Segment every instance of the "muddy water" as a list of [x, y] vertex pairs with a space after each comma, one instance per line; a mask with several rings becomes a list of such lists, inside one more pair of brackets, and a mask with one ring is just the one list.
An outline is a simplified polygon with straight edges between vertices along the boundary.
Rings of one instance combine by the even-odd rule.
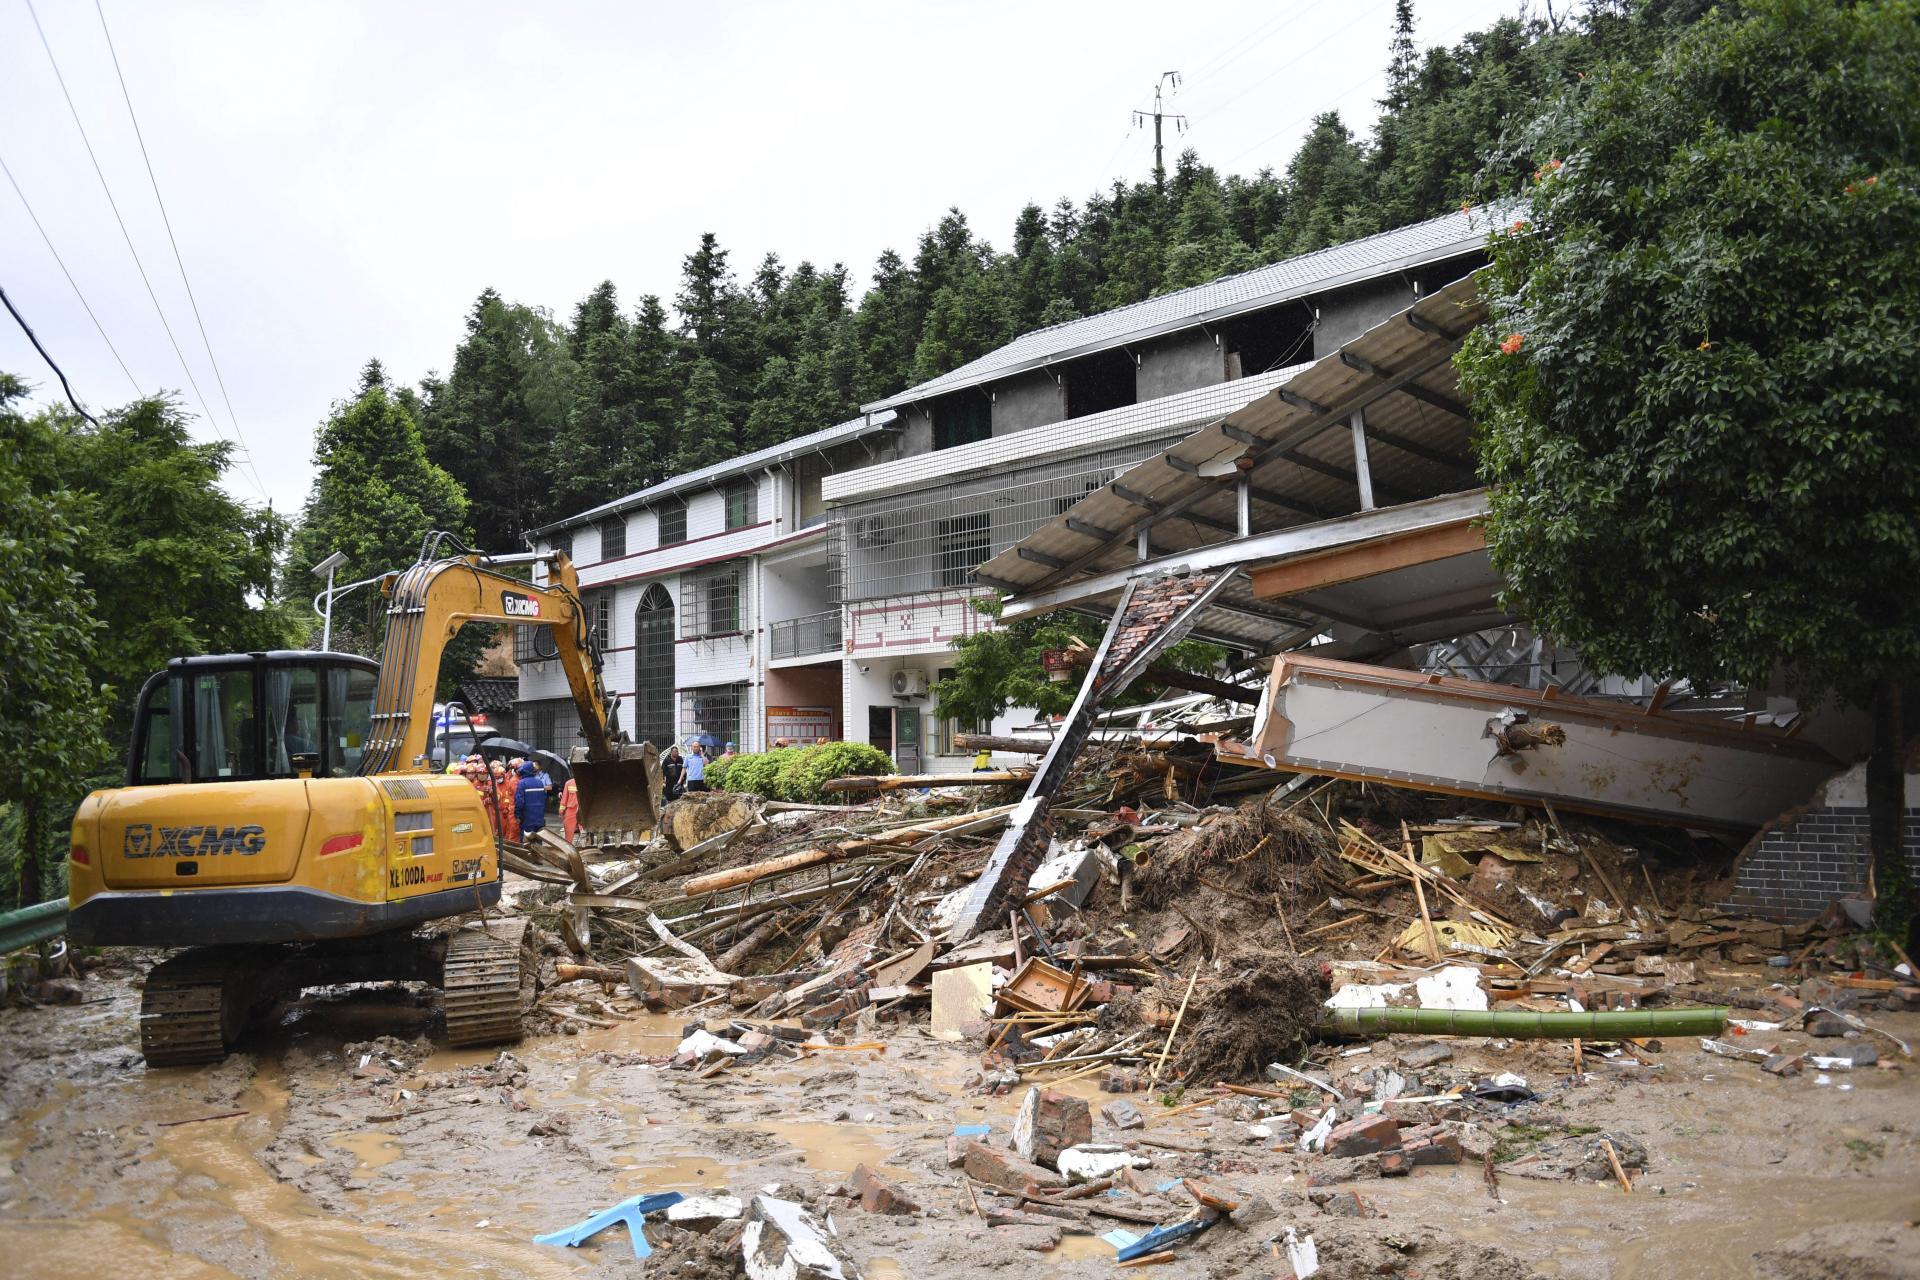
[[[618, 1232], [580, 1250], [551, 1250], [530, 1240], [625, 1196], [661, 1190], [818, 1195], [861, 1162], [887, 1170], [932, 1216], [884, 1219], [825, 1200], [865, 1276], [926, 1279], [1003, 1268], [1009, 1275], [1110, 1275], [1113, 1249], [1093, 1235], [1069, 1235], [1049, 1254], [1014, 1254], [974, 1219], [962, 1184], [944, 1165], [944, 1140], [956, 1124], [985, 1123], [1004, 1136], [1020, 1099], [968, 1094], [973, 1056], [910, 1031], [891, 1037], [886, 1054], [831, 1054], [699, 1080], [646, 1063], [678, 1040], [680, 1020], [654, 1017], [518, 1045], [524, 1076], [482, 1084], [496, 1050], [437, 1051], [387, 1083], [356, 1081], [341, 1045], [386, 1030], [405, 1037], [425, 1024], [417, 1012], [376, 1000], [313, 1008], [218, 1068], [145, 1073], [133, 1051], [135, 998], [128, 985], [101, 985], [106, 1004], [0, 1015], [0, 1273], [67, 1280], [89, 1258], [150, 1278], [434, 1275], [571, 1277], [633, 1274], [632, 1254]], [[1317, 1216], [1299, 1195], [1311, 1167], [1244, 1140], [1244, 1127], [1203, 1110], [1172, 1116], [1151, 1095], [1132, 1095], [1155, 1134], [1196, 1140], [1281, 1207], [1281, 1219], [1329, 1239], [1342, 1229], [1396, 1232], [1427, 1225], [1457, 1240], [1499, 1245], [1541, 1274], [1578, 1280], [1749, 1277], [1753, 1252], [1829, 1222], [1901, 1221], [1915, 1217], [1920, 1078], [1905, 1072], [1855, 1071], [1845, 1094], [1670, 1050], [1654, 1082], [1596, 1083], [1555, 1096], [1553, 1121], [1632, 1132], [1650, 1149], [1650, 1169], [1630, 1197], [1613, 1186], [1501, 1179], [1501, 1203], [1488, 1199], [1476, 1169], [1431, 1169], [1362, 1188], [1390, 1217], [1361, 1225]], [[1176, 1279], [1271, 1269], [1256, 1240], [1218, 1230], [1155, 1274]], [[1518, 1070], [1543, 1086], [1565, 1067], [1542, 1052], [1473, 1059], [1474, 1071]], [[1191, 1170], [1193, 1157], [1160, 1151], [1152, 1175], [1171, 1179]], [[1091, 1076], [1064, 1086], [1097, 1107], [1109, 1098]]]

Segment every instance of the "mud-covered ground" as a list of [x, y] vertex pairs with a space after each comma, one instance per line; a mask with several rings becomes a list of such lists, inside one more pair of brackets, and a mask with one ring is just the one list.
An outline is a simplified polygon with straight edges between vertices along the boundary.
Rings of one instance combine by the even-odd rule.
[[[83, 1005], [0, 1011], [0, 1272], [17, 1277], [543, 1276], [726, 1275], [678, 1233], [651, 1227], [659, 1254], [640, 1264], [617, 1229], [574, 1251], [532, 1244], [531, 1238], [643, 1190], [725, 1190], [744, 1199], [770, 1187], [829, 1212], [862, 1276], [1117, 1275], [1110, 1245], [1075, 1233], [1045, 1253], [982, 1223], [944, 1154], [954, 1125], [985, 1122], [1004, 1137], [1019, 1097], [971, 1094], [979, 1051], [933, 1041], [917, 1026], [890, 1030], [885, 1053], [831, 1053], [699, 1079], [653, 1065], [678, 1040], [679, 1019], [642, 1016], [613, 1028], [526, 1040], [508, 1055], [435, 1046], [426, 997], [395, 987], [309, 997], [219, 1067], [145, 1071], [137, 1054], [137, 973], [104, 969], [87, 978]], [[1324, 1213], [1306, 1193], [1328, 1162], [1272, 1150], [1230, 1106], [1169, 1116], [1160, 1100], [1135, 1093], [1149, 1128], [1116, 1136], [1096, 1117], [1095, 1136], [1157, 1139], [1153, 1179], [1209, 1174], [1261, 1192], [1279, 1212], [1248, 1230], [1219, 1224], [1151, 1273], [1171, 1278], [1287, 1275], [1270, 1244], [1289, 1226], [1316, 1239], [1325, 1277], [1763, 1277], [1773, 1280], [1920, 1275], [1920, 1076], [1886, 1044], [1880, 1067], [1784, 1079], [1671, 1042], [1652, 1068], [1603, 1064], [1575, 1087], [1566, 1046], [1458, 1043], [1447, 1077], [1514, 1070], [1546, 1100], [1484, 1117], [1510, 1165], [1599, 1129], [1642, 1144], [1647, 1168], [1630, 1195], [1611, 1182], [1542, 1181], [1504, 1173], [1491, 1193], [1477, 1162], [1349, 1183], [1381, 1216], [1360, 1219]], [[885, 1168], [925, 1210], [919, 1217], [873, 1216], [830, 1194], [858, 1161]], [[1387, 1041], [1336, 1064], [1341, 1075], [1392, 1064], [1399, 1047]], [[1875, 1023], [1910, 1039], [1920, 1034], [1920, 1015], [1873, 1014]], [[1099, 1104], [1108, 1098], [1087, 1078], [1066, 1087]], [[1816, 1043], [1791, 1032], [1764, 1037], [1800, 1049]], [[1169, 1220], [1187, 1206], [1170, 1192]]]

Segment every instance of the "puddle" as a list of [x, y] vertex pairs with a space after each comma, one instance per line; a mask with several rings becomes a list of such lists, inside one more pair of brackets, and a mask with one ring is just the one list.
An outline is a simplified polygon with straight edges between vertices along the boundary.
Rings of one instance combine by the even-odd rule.
[[809, 1169], [843, 1176], [850, 1173], [857, 1164], [865, 1163], [871, 1167], [883, 1168], [887, 1158], [901, 1143], [900, 1139], [864, 1126], [840, 1123], [772, 1122], [756, 1127], [761, 1131], [800, 1150]]
[[378, 1168], [397, 1160], [404, 1152], [393, 1135], [375, 1130], [359, 1130], [328, 1135], [328, 1144], [348, 1151], [357, 1157], [363, 1168]]
[[1058, 1246], [1045, 1255], [1049, 1259], [1061, 1261], [1074, 1261], [1086, 1259], [1111, 1262], [1117, 1253], [1112, 1245], [1092, 1234], [1066, 1234]]

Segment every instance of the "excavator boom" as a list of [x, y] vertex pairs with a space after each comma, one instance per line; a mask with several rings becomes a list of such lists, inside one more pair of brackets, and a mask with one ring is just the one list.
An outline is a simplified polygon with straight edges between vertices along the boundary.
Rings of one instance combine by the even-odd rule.
[[[615, 705], [604, 684], [579, 591], [577, 570], [564, 556], [491, 558], [473, 553], [424, 559], [381, 583], [388, 600], [388, 626], [363, 773], [403, 772], [428, 766], [435, 686], [442, 653], [463, 624], [474, 621], [540, 626], [549, 630], [587, 741], [586, 760], [575, 762], [580, 827], [587, 832], [636, 833], [650, 831], [657, 823], [661, 781], [653, 749], [616, 742]], [[537, 584], [501, 573], [495, 566], [508, 563], [544, 563], [547, 581]]]

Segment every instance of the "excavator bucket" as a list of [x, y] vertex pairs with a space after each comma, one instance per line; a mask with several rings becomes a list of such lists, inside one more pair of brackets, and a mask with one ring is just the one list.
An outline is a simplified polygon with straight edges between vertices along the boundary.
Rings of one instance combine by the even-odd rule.
[[575, 760], [570, 764], [577, 787], [579, 844], [643, 844], [657, 827], [664, 784], [656, 748], [650, 744], [620, 746], [621, 758], [607, 761]]

